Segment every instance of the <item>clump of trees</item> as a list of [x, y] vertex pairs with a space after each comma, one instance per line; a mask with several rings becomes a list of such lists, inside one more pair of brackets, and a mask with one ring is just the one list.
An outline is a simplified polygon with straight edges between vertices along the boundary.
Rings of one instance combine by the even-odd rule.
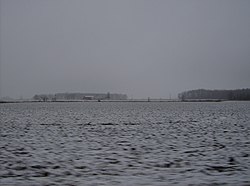
[[49, 101], [66, 100], [125, 100], [127, 99], [127, 95], [125, 94], [120, 94], [112, 93], [112, 95], [109, 91], [107, 94], [103, 93], [66, 93], [48, 94], [41, 94], [33, 96], [33, 99], [37, 101], [41, 101], [45, 102]]
[[51, 101], [56, 101], [56, 96], [51, 94], [39, 94], [41, 95], [37, 95], [33, 96], [33, 99], [37, 101], [41, 101], [46, 102], [50, 100]]
[[211, 90], [201, 89], [186, 91], [179, 94], [178, 93], [178, 98], [182, 100], [195, 99], [211, 99], [230, 100], [250, 100], [250, 89], [248, 88], [246, 89], [227, 90]]

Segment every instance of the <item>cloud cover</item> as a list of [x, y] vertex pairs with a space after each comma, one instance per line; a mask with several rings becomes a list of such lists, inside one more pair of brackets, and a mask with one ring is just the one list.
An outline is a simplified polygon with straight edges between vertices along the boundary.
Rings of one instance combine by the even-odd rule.
[[41, 1], [23, 0], [0, 0], [0, 97], [5, 96], [17, 97], [21, 96], [30, 97], [39, 93], [74, 92], [111, 92], [126, 93], [130, 97], [138, 98], [149, 97], [168, 98], [171, 93], [173, 98], [178, 92], [189, 89], [201, 88], [220, 89], [230, 89], [250, 87], [250, 1], [244, 0], [235, 1], [227, 0], [211, 0], [207, 1], [193, 0], [188, 1], [162, 0], [153, 1], [147, 0], [90, 0], [86, 1], [76, 0], [45, 0]]

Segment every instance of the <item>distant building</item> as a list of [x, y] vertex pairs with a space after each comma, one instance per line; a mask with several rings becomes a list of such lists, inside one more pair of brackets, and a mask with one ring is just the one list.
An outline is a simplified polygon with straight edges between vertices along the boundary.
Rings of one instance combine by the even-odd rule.
[[94, 100], [94, 96], [85, 96], [84, 95], [83, 100]]

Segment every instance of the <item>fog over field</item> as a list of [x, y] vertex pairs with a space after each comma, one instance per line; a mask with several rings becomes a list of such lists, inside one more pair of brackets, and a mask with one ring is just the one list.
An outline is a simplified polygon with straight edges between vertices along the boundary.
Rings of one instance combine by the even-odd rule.
[[148, 97], [163, 98], [176, 97], [178, 93], [185, 90], [201, 88], [212, 89], [233, 89], [250, 87], [250, 1], [244, 0], [202, 0], [177, 1], [173, 0], [159, 0], [155, 1], [147, 0], [93, 0], [55, 0], [51, 1], [47, 0], [34, 1], [30, 0], [0, 0], [0, 97], [10, 96], [16, 98], [22, 97], [27, 98], [40, 93], [77, 92], [108, 93], [123, 93], [134, 98], [143, 98]]

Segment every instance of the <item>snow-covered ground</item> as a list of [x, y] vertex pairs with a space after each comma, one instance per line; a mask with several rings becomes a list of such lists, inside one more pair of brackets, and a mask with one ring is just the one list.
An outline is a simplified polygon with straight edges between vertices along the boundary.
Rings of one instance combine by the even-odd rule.
[[83, 103], [20, 103], [0, 104], [0, 185], [18, 185], [22, 186], [37, 185], [157, 185], [250, 185], [250, 102], [189, 103], [178, 102], [174, 103], [155, 103], [151, 102], [137, 103], [81, 102]]

